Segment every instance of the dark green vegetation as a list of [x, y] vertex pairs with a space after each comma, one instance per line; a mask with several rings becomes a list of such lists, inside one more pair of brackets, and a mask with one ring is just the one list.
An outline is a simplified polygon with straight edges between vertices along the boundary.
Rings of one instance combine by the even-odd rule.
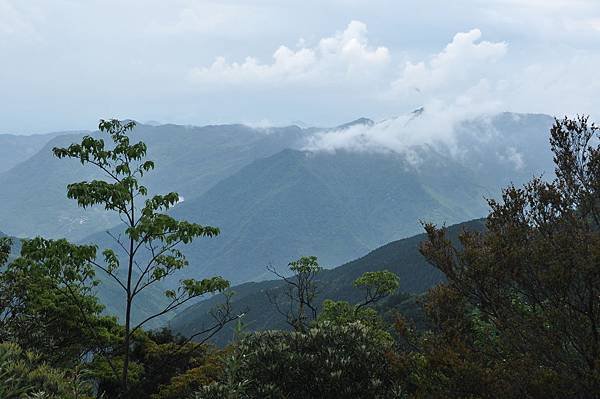
[[[547, 148], [545, 133], [553, 120], [547, 116], [504, 113], [491, 118], [466, 122], [456, 127], [457, 148], [425, 146], [415, 148], [410, 158], [405, 154], [353, 153], [340, 151], [336, 153], [299, 151], [306, 139], [320, 130], [294, 127], [260, 130], [238, 125], [210, 126], [199, 128], [171, 125], [157, 126], [139, 126], [130, 134], [133, 141], [142, 139], [148, 146], [148, 156], [161, 166], [144, 178], [150, 194], [175, 191], [185, 200], [171, 208], [172, 215], [177, 218], [220, 227], [219, 239], [202, 240], [183, 247], [191, 266], [181, 278], [220, 275], [235, 284], [271, 278], [266, 265], [285, 265], [292, 259], [308, 254], [317, 256], [322, 266], [328, 268], [347, 262], [389, 242], [422, 232], [419, 220], [452, 224], [484, 216], [486, 211], [485, 197], [498, 197], [500, 187], [511, 181], [524, 182], [534, 174], [551, 170], [551, 156], [545, 151], [517, 151], [524, 148]], [[0, 175], [1, 229], [13, 236], [62, 236], [112, 249], [121, 256], [119, 248], [105, 230], [110, 228], [114, 237], [123, 234], [119, 218], [101, 207], [80, 208], [64, 194], [68, 183], [102, 177], [94, 168], [81, 168], [76, 160], [58, 160], [51, 155], [51, 148], [82, 140], [80, 135], [54, 137], [39, 153]], [[137, 313], [144, 318], [161, 310], [164, 305], [162, 290], [176, 288], [162, 283], [141, 294]], [[98, 289], [98, 294], [110, 314], [123, 318], [118, 285], [106, 280]], [[356, 120], [351, 125], [373, 125], [372, 120]]]
[[[79, 142], [64, 148], [54, 147], [53, 152], [56, 157], [79, 160], [82, 165], [93, 166], [104, 174], [104, 179], [72, 183], [67, 186], [67, 197], [76, 200], [79, 207], [86, 208], [99, 205], [119, 216], [123, 223], [124, 234], [112, 237], [115, 245], [122, 251], [120, 256], [110, 248], [103, 250], [103, 261], [96, 261], [96, 247], [86, 248], [82, 256], [90, 269], [94, 267], [105, 273], [105, 278], [113, 280], [122, 289], [120, 293], [123, 303], [124, 327], [122, 343], [123, 361], [119, 371], [121, 391], [126, 394], [129, 390], [129, 368], [131, 344], [135, 334], [151, 321], [176, 310], [193, 299], [208, 294], [222, 292], [229, 287], [229, 282], [218, 276], [197, 280], [189, 278], [178, 281], [176, 289], [165, 290], [166, 304], [154, 314], [135, 318], [135, 302], [148, 287], [155, 286], [189, 265], [186, 257], [179, 249], [180, 244], [188, 244], [199, 237], [212, 237], [219, 234], [219, 228], [192, 223], [171, 217], [166, 212], [179, 201], [180, 195], [174, 192], [149, 196], [147, 187], [143, 185], [143, 176], [155, 168], [155, 163], [146, 158], [147, 148], [144, 142], [131, 143], [129, 135], [135, 126], [134, 122], [123, 123], [117, 120], [103, 121], [99, 125], [99, 130], [109, 136], [110, 144], [106, 145], [104, 138], [96, 139], [87, 135]], [[209, 332], [219, 329], [230, 320], [227, 308], [212, 329], [195, 331], [192, 335], [200, 339], [204, 331]], [[72, 298], [79, 306], [85, 302], [80, 298]], [[110, 358], [105, 357], [112, 370], [116, 369]], [[92, 271], [85, 270], [85, 276]]]
[[[364, 273], [374, 270], [388, 270], [396, 274], [400, 281], [399, 291], [408, 294], [419, 294], [444, 281], [444, 274], [429, 264], [419, 251], [419, 245], [426, 237], [425, 233], [413, 237], [396, 241], [383, 246], [363, 257], [330, 270], [324, 270], [319, 273], [316, 280], [318, 291], [314, 302], [320, 307], [324, 299], [333, 298], [354, 303], [362, 300], [361, 292], [353, 286], [355, 280]], [[230, 301], [234, 313], [245, 313], [244, 321], [247, 326], [247, 331], [260, 331], [270, 329], [285, 329], [289, 328], [284, 317], [280, 316], [275, 308], [270, 302], [266, 292], [283, 295], [287, 284], [279, 279], [260, 282], [251, 282], [232, 287], [235, 294]], [[186, 309], [171, 320], [170, 326], [175, 332], [188, 335], [201, 326], [209, 324], [213, 319], [209, 312], [223, 299], [218, 296], [201, 302]], [[448, 235], [456, 240], [462, 230], [481, 231], [484, 227], [484, 219], [474, 221], [448, 227]], [[235, 334], [230, 326], [215, 336], [214, 342], [223, 345], [229, 342]], [[391, 302], [400, 300], [407, 307], [414, 311], [414, 297], [398, 296], [387, 299]]]
[[[155, 165], [146, 159], [146, 144], [129, 140], [130, 122], [102, 121], [100, 128], [108, 134], [108, 145], [96, 137], [86, 137], [78, 144], [54, 150], [59, 157], [74, 157], [103, 169], [107, 178], [70, 184], [67, 193], [83, 207], [97, 205], [119, 213], [127, 228], [114, 238], [127, 256], [119, 258], [111, 248], [98, 257], [98, 247], [42, 238], [24, 240], [17, 255], [7, 237], [0, 238], [0, 395], [7, 398], [279, 398], [597, 398], [600, 391], [600, 249], [600, 130], [584, 117], [554, 121], [550, 142], [556, 166], [554, 179], [535, 178], [523, 187], [509, 185], [500, 198], [488, 200], [491, 211], [487, 218], [447, 228], [425, 223], [425, 235], [393, 242], [362, 258], [332, 270], [323, 270], [316, 256], [302, 256], [288, 263], [289, 271], [274, 263], [268, 269], [282, 279], [239, 286], [235, 307], [257, 305], [260, 312], [273, 314], [290, 329], [254, 331], [259, 312], [226, 319], [236, 322], [227, 345], [220, 349], [195, 340], [197, 334], [187, 330], [187, 338], [165, 330], [148, 331], [130, 322], [138, 311], [131, 306], [140, 286], [151, 286], [186, 269], [186, 257], [175, 246], [198, 237], [218, 234], [219, 230], [176, 218], [179, 194], [151, 195], [142, 182]], [[121, 288], [126, 325], [105, 314], [94, 292], [107, 283], [96, 278], [102, 271]], [[199, 281], [182, 279], [180, 291], [158, 286], [174, 304], [207, 292], [221, 291], [229, 284], [220, 277]], [[213, 313], [214, 321], [235, 311], [227, 300], [219, 313]], [[192, 318], [205, 303], [189, 309], [177, 319]], [[152, 256], [137, 256], [135, 249], [144, 246]], [[253, 304], [262, 293], [267, 300]]]

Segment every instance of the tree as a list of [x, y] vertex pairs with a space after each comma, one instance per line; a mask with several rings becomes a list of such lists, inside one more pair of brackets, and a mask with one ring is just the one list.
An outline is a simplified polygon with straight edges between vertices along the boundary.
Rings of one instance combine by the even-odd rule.
[[[34, 348], [38, 356], [53, 366], [74, 367], [86, 356], [101, 352], [103, 348], [111, 343], [118, 331], [118, 327], [114, 318], [100, 315], [104, 307], [97, 300], [92, 291], [96, 283], [92, 266], [90, 262], [95, 256], [95, 247], [74, 245], [64, 240], [48, 240], [37, 238], [30, 240], [23, 240], [20, 256], [13, 260], [0, 271], [0, 339], [17, 343], [25, 348]], [[5, 239], [5, 247], [1, 252], [7, 254], [10, 248], [9, 241]]]
[[294, 277], [287, 277], [281, 274], [274, 268], [269, 265], [268, 270], [284, 281], [287, 287], [286, 298], [288, 310], [281, 309], [283, 305], [275, 293], [271, 292], [267, 292], [270, 302], [275, 305], [278, 312], [286, 318], [287, 323], [297, 331], [304, 332], [308, 327], [311, 321], [316, 319], [317, 315], [317, 309], [314, 303], [315, 298], [317, 294], [317, 287], [315, 279], [317, 275], [322, 269], [318, 264], [317, 257], [313, 256], [303, 256], [297, 260], [290, 262], [288, 266]]
[[370, 306], [395, 292], [399, 286], [399, 279], [394, 273], [384, 270], [385, 271], [366, 272], [354, 281], [354, 286], [364, 289], [364, 297], [363, 301], [357, 304], [352, 304], [346, 301], [337, 301], [329, 299], [324, 300], [322, 307], [317, 319], [318, 323], [329, 322], [339, 325], [343, 325], [359, 321], [382, 332], [385, 332], [385, 324], [375, 309]]
[[430, 262], [447, 276], [448, 283], [431, 291], [426, 309], [435, 326], [435, 331], [420, 342], [427, 366], [421, 376], [426, 382], [422, 386], [431, 395], [442, 394], [446, 397], [496, 397], [533, 398], [543, 397], [586, 398], [597, 397], [600, 387], [600, 164], [599, 129], [584, 116], [573, 119], [556, 120], [551, 130], [550, 144], [554, 155], [556, 179], [549, 182], [536, 178], [522, 188], [511, 186], [504, 190], [501, 201], [489, 200], [491, 212], [487, 219], [485, 233], [463, 232], [458, 246], [447, 238], [445, 230], [426, 224], [427, 238], [420, 249]]
[[394, 293], [399, 288], [399, 279], [397, 275], [387, 270], [381, 270], [383, 271], [366, 272], [360, 277], [354, 281], [354, 286], [364, 290], [364, 301], [356, 306], [356, 311], [357, 311], [366, 306], [373, 304]]
[[[167, 302], [163, 309], [136, 323], [132, 317], [136, 300], [145, 289], [171, 276], [177, 271], [189, 265], [185, 257], [178, 247], [182, 244], [188, 244], [198, 237], [213, 237], [219, 234], [218, 228], [177, 220], [165, 213], [179, 201], [179, 195], [174, 192], [163, 195], [150, 196], [147, 187], [139, 183], [145, 174], [155, 168], [154, 162], [146, 159], [147, 146], [144, 142], [131, 143], [129, 135], [135, 127], [135, 121], [100, 120], [99, 129], [101, 134], [108, 134], [112, 142], [110, 146], [105, 143], [104, 139], [85, 136], [79, 144], [73, 144], [66, 148], [53, 148], [54, 155], [60, 158], [78, 159], [82, 165], [94, 166], [105, 175], [105, 180], [94, 180], [68, 184], [67, 191], [68, 197], [76, 200], [79, 206], [85, 208], [97, 205], [103, 206], [107, 211], [116, 212], [124, 223], [124, 237], [112, 235], [116, 245], [123, 255], [123, 259], [112, 249], [105, 249], [103, 253], [104, 261], [93, 261], [94, 265], [101, 270], [122, 289], [124, 297], [124, 313], [123, 360], [121, 370], [122, 397], [127, 395], [131, 340], [135, 333], [150, 321], [168, 313], [204, 294], [220, 292], [228, 288], [229, 283], [221, 277], [212, 277], [201, 280], [183, 279], [177, 289], [165, 291]], [[234, 319], [228, 314], [223, 313], [214, 327], [205, 331], [210, 335], [222, 328], [224, 324]], [[119, 271], [123, 264], [124, 272]]]
[[7, 261], [10, 254], [12, 243], [11, 239], [8, 237], [0, 237], [0, 267], [4, 265]]
[[[218, 351], [209, 346], [196, 344], [181, 336], [174, 335], [169, 329], [164, 328], [159, 330], [149, 331], [141, 331], [134, 335], [132, 343], [130, 366], [129, 396], [139, 398], [173, 398], [184, 397], [192, 393], [204, 383], [211, 383], [208, 372], [213, 368]], [[109, 370], [104, 359], [99, 358], [92, 365], [98, 379], [98, 390], [108, 397], [117, 397], [120, 391], [120, 381]], [[198, 379], [189, 382], [190, 376]], [[203, 371], [208, 373], [203, 379]]]

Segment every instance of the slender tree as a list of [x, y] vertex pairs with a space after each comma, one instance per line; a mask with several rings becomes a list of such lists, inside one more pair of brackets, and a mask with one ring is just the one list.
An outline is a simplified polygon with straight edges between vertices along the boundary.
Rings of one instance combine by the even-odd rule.
[[317, 257], [313, 256], [304, 256], [299, 259], [289, 263], [289, 269], [294, 273], [294, 277], [288, 277], [281, 274], [273, 267], [269, 265], [268, 270], [284, 281], [287, 289], [285, 293], [288, 309], [284, 311], [283, 306], [276, 292], [267, 292], [269, 300], [276, 308], [278, 312], [286, 318], [287, 323], [297, 331], [301, 332], [305, 332], [311, 321], [316, 319], [317, 315], [317, 308], [314, 302], [317, 292], [317, 285], [315, 279], [318, 274], [322, 269], [318, 264]]
[[[167, 278], [188, 265], [188, 261], [178, 247], [182, 244], [188, 244], [198, 237], [213, 237], [219, 234], [219, 228], [174, 219], [166, 212], [179, 201], [179, 195], [173, 192], [163, 195], [149, 196], [148, 188], [139, 182], [155, 166], [154, 162], [146, 159], [147, 147], [143, 142], [131, 143], [130, 134], [136, 125], [134, 121], [100, 120], [99, 127], [100, 133], [108, 135], [111, 142], [108, 146], [103, 139], [85, 136], [80, 143], [73, 144], [66, 148], [53, 148], [54, 155], [60, 158], [71, 158], [79, 160], [81, 164], [94, 166], [104, 174], [106, 179], [80, 182], [67, 185], [68, 197], [77, 201], [78, 205], [85, 208], [97, 205], [103, 206], [107, 211], [116, 212], [124, 223], [124, 235], [111, 234], [117, 247], [125, 254], [121, 259], [113, 249], [104, 249], [102, 261], [93, 261], [94, 265], [101, 270], [122, 289], [124, 297], [124, 315], [123, 362], [121, 371], [122, 397], [127, 396], [131, 344], [133, 335], [149, 322], [170, 312], [202, 295], [227, 290], [229, 282], [219, 276], [200, 280], [190, 279], [181, 280], [177, 289], [165, 291], [166, 301], [164, 308], [135, 323], [141, 317], [134, 317], [136, 300], [144, 290]], [[226, 312], [219, 312], [214, 328], [205, 330], [210, 336], [234, 318], [229, 316], [228, 307]]]
[[364, 307], [371, 305], [392, 294], [398, 289], [400, 283], [398, 276], [394, 273], [383, 269], [382, 271], [366, 272], [354, 281], [354, 286], [363, 289], [364, 293], [364, 300], [355, 307], [355, 312], [359, 312]]

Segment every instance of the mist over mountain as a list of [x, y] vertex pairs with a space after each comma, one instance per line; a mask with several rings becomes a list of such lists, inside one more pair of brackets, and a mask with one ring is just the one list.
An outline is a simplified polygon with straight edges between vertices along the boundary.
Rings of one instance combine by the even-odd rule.
[[[487, 168], [491, 178], [482, 186], [494, 190], [505, 184], [516, 173], [518, 180], [549, 169], [549, 158], [546, 132], [552, 120], [544, 115], [500, 114], [492, 117], [471, 119], [440, 130], [436, 115], [429, 114], [425, 111], [423, 115], [410, 114], [401, 118], [376, 123], [364, 117], [333, 129], [302, 129], [295, 126], [282, 128], [252, 128], [242, 125], [224, 125], [197, 127], [174, 125], [149, 126], [139, 125], [132, 136], [134, 140], [143, 139], [148, 145], [150, 159], [156, 160], [157, 170], [147, 175], [147, 184], [153, 192], [178, 191], [185, 201], [199, 197], [223, 179], [232, 175], [252, 162], [275, 154], [284, 149], [303, 149], [315, 153], [340, 151], [354, 153], [398, 153], [416, 167], [426, 159], [443, 158], [468, 169]], [[66, 197], [66, 185], [72, 182], [101, 177], [73, 160], [56, 160], [50, 150], [56, 146], [65, 146], [80, 139], [81, 135], [70, 134], [57, 136], [14, 136], [21, 140], [34, 140], [41, 149], [33, 156], [12, 157], [14, 166], [0, 174], [0, 200], [4, 204], [0, 209], [1, 227], [13, 236], [32, 236], [39, 235], [80, 239], [95, 231], [107, 229], [117, 224], [118, 219], [97, 208], [82, 210]], [[535, 153], [527, 152], [526, 148], [542, 148]]]
[[[252, 128], [241, 125], [194, 127], [171, 125], [154, 126], [140, 125], [135, 130], [133, 139], [147, 142], [149, 158], [156, 161], [157, 169], [147, 174], [146, 184], [152, 192], [178, 191], [183, 199], [171, 212], [175, 217], [221, 228], [221, 234], [215, 238], [198, 240], [184, 249], [191, 266], [181, 278], [221, 275], [235, 284], [271, 278], [265, 269], [268, 264], [283, 266], [302, 255], [317, 255], [324, 267], [332, 267], [363, 255], [385, 243], [421, 233], [420, 220], [451, 224], [484, 216], [487, 212], [486, 198], [498, 197], [501, 188], [512, 182], [519, 185], [535, 174], [552, 173], [552, 159], [547, 147], [547, 131], [553, 120], [550, 116], [506, 113], [462, 121], [449, 130], [428, 133], [438, 125], [434, 116], [422, 109], [400, 118], [377, 122], [362, 118], [332, 129], [270, 128]], [[120, 232], [119, 219], [100, 208], [79, 209], [75, 202], [66, 198], [66, 185], [72, 182], [102, 177], [76, 161], [55, 159], [50, 150], [56, 146], [66, 146], [81, 139], [81, 134], [54, 137], [37, 153], [0, 175], [1, 228], [12, 236], [32, 236], [65, 237], [120, 250], [104, 230], [111, 229], [116, 236]], [[99, 295], [111, 313], [118, 313], [120, 303], [115, 302], [115, 287], [109, 283], [99, 288]], [[139, 301], [146, 313], [158, 309], [164, 301], [161, 286]]]
[[[546, 132], [553, 119], [543, 115], [518, 115], [505, 113], [489, 118], [470, 121], [459, 126], [456, 133], [457, 153], [448, 146], [430, 144], [412, 147], [409, 153], [341, 150], [329, 151], [312, 151], [284, 150], [267, 158], [257, 160], [217, 184], [201, 196], [187, 200], [173, 210], [173, 216], [220, 227], [221, 235], [213, 239], [197, 241], [185, 250], [193, 267], [188, 271], [196, 277], [215, 274], [221, 275], [235, 283], [268, 278], [267, 264], [285, 265], [291, 260], [306, 254], [317, 255], [325, 267], [346, 262], [388, 242], [421, 232], [421, 221], [451, 224], [484, 216], [488, 209], [485, 199], [499, 197], [502, 188], [511, 183], [520, 184], [533, 176], [552, 172], [552, 160], [549, 151], [538, 151], [532, 155], [526, 148], [548, 148]], [[350, 128], [373, 128], [375, 124], [366, 122], [334, 129], [343, 132]]]

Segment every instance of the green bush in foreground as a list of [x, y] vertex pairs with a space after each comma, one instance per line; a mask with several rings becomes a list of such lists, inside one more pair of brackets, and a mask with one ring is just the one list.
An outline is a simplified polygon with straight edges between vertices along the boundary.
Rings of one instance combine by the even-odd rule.
[[31, 352], [24, 351], [17, 345], [13, 343], [0, 343], [0, 398], [4, 399], [31, 398], [48, 398], [65, 399], [88, 398], [90, 391], [89, 385], [83, 381], [78, 373], [68, 377], [63, 371], [55, 369], [40, 361], [39, 356]]
[[330, 323], [324, 323], [303, 333], [298, 332], [268, 331], [248, 335], [240, 341], [233, 356], [227, 362], [224, 381], [204, 387], [194, 398], [200, 399], [233, 398], [352, 398], [388, 398], [401, 397], [398, 387], [394, 382], [392, 366], [389, 359], [393, 344], [391, 340], [381, 339], [381, 335], [373, 334], [373, 330], [359, 321], [345, 325], [337, 325]]

